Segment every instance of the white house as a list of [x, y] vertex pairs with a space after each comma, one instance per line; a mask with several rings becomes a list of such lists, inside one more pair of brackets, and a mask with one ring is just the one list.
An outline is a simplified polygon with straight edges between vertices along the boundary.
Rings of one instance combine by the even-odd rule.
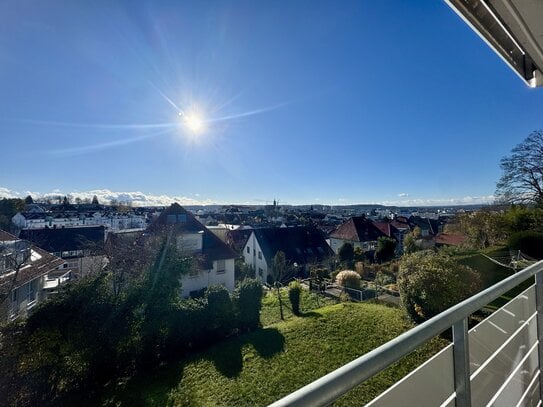
[[330, 245], [333, 251], [337, 254], [342, 245], [349, 242], [354, 248], [359, 247], [364, 251], [375, 250], [377, 246], [377, 241], [379, 237], [386, 236], [372, 221], [363, 216], [351, 217], [351, 218], [336, 228], [330, 235]]
[[245, 244], [242, 251], [245, 263], [255, 269], [255, 276], [263, 282], [270, 282], [273, 260], [278, 251], [282, 251], [292, 271], [291, 275], [283, 276], [283, 280], [291, 276], [307, 276], [309, 272], [309, 266], [323, 262], [334, 254], [319, 231], [311, 227], [300, 226], [283, 228], [279, 227], [259, 228], [253, 230]]
[[234, 266], [236, 255], [224, 242], [196, 219], [193, 215], [178, 204], [174, 203], [162, 212], [158, 218], [149, 226], [148, 231], [152, 233], [159, 233], [165, 231], [170, 231], [174, 233], [178, 249], [186, 252], [195, 258], [197, 266], [190, 272], [182, 277], [182, 297], [197, 296], [210, 285], [223, 285], [230, 291], [234, 290], [235, 282]]
[[104, 226], [109, 229], [115, 231], [127, 229], [144, 228], [147, 226], [146, 216], [132, 213], [92, 211], [90, 212], [66, 211], [54, 212], [26, 212], [19, 212], [12, 217], [12, 222], [18, 229], [42, 229], [47, 227], [52, 228], [91, 226]]
[[25, 316], [51, 293], [56, 291], [59, 285], [63, 284], [69, 280], [70, 272], [66, 270], [64, 261], [27, 241], [18, 238], [0, 229], [0, 293], [8, 295], [4, 303], [0, 304], [0, 320], [12, 320]]

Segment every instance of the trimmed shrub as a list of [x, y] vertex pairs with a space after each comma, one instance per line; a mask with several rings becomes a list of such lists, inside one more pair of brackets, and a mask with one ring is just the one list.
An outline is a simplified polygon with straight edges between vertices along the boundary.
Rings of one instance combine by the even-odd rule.
[[208, 320], [209, 314], [207, 310], [207, 304], [205, 300], [201, 299], [189, 299], [180, 301], [175, 311], [175, 323], [171, 334], [170, 351], [173, 354], [185, 353], [192, 349], [198, 348], [205, 344], [210, 338], [206, 335], [208, 327]]
[[262, 305], [262, 300], [263, 292], [261, 283], [257, 280], [253, 279], [244, 279], [240, 284], [237, 290], [236, 301], [238, 327], [243, 330], [250, 330], [258, 327], [260, 323], [260, 312]]
[[339, 249], [338, 252], [338, 256], [339, 260], [343, 267], [348, 268], [352, 268], [354, 263], [354, 249], [352, 244], [348, 243], [344, 243]]
[[292, 307], [292, 311], [295, 315], [299, 315], [300, 313], [300, 300], [302, 287], [298, 281], [294, 280], [289, 284], [288, 289], [289, 300], [290, 300]]
[[525, 231], [521, 232], [518, 232], [511, 235], [508, 241], [508, 245], [511, 249], [518, 250], [526, 254], [531, 257], [538, 259], [538, 260], [543, 259], [543, 233], [532, 231]]
[[336, 284], [341, 286], [350, 288], [359, 289], [361, 284], [361, 279], [360, 275], [356, 272], [352, 270], [343, 270], [336, 275], [335, 280]]
[[230, 333], [230, 332], [234, 326], [234, 316], [232, 302], [228, 291], [224, 286], [217, 285], [208, 287], [206, 292], [208, 321], [208, 329], [213, 334], [219, 337], [223, 337]]

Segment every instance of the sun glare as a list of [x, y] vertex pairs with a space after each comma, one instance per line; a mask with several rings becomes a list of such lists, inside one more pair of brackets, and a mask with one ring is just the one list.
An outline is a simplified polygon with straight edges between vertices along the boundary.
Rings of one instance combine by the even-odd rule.
[[193, 112], [183, 114], [179, 114], [182, 116], [185, 127], [193, 133], [201, 133], [205, 128], [205, 122], [200, 114]]

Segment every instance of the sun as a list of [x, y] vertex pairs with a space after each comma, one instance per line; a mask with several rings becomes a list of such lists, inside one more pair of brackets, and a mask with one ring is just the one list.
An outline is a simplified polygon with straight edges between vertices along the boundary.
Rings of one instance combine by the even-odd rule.
[[184, 126], [193, 133], [200, 133], [205, 130], [205, 121], [202, 116], [196, 112], [189, 112], [184, 114], [180, 113], [180, 116], [182, 116]]

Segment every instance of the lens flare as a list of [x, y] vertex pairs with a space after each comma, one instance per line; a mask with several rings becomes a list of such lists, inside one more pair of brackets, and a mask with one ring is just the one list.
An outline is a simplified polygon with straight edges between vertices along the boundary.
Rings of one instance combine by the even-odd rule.
[[184, 126], [193, 133], [202, 133], [205, 129], [205, 122], [203, 118], [199, 113], [195, 112], [188, 112], [186, 113], [178, 113], [182, 118]]

